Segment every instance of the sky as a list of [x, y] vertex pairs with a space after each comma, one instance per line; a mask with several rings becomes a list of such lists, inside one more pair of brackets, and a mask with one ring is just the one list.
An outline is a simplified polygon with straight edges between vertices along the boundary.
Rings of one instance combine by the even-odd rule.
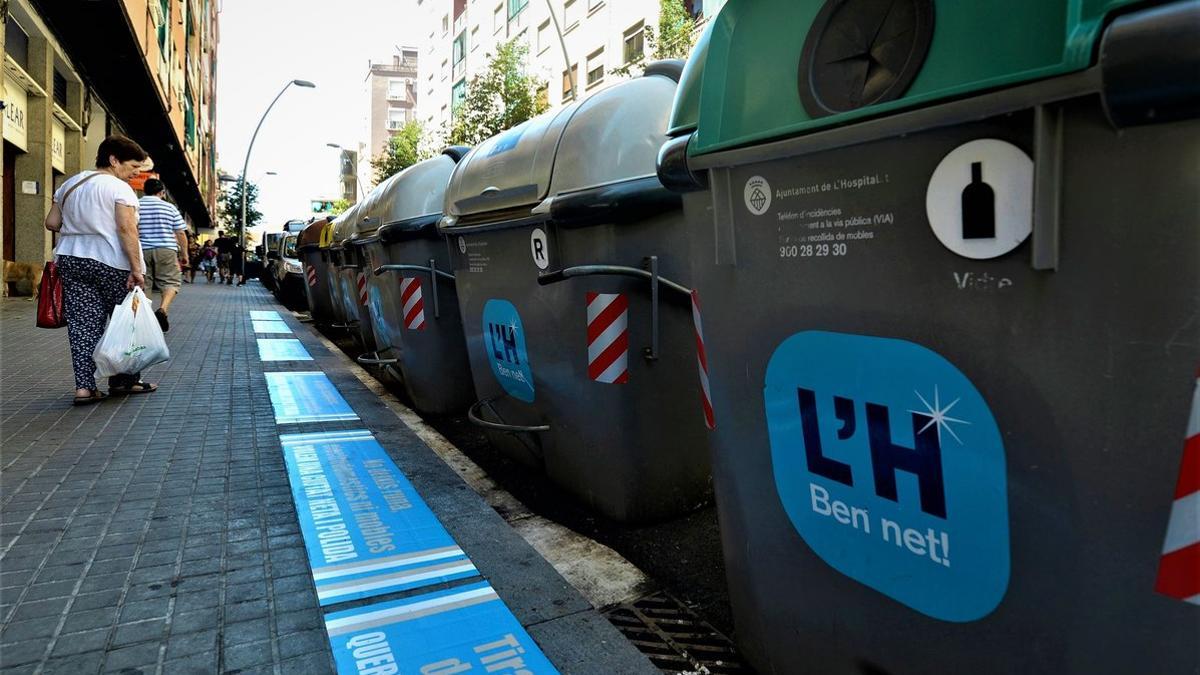
[[256, 139], [249, 161], [248, 178], [260, 187], [258, 209], [265, 215], [262, 222], [267, 231], [279, 231], [287, 219], [309, 216], [309, 200], [340, 197], [339, 151], [325, 145], [332, 142], [353, 149], [361, 135], [367, 108], [363, 85], [370, 61], [389, 61], [397, 46], [417, 44], [415, 22], [405, 18], [416, 13], [416, 0], [220, 0], [220, 40], [218, 48], [216, 144], [220, 171], [239, 176], [256, 123], [285, 84], [296, 78], [316, 83], [316, 89], [291, 86], [272, 109]]

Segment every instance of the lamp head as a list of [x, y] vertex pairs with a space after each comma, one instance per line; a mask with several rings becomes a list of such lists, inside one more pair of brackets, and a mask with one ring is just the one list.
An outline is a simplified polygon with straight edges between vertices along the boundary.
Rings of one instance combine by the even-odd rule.
[[316, 85], [309, 81], [296, 79], [292, 81], [294, 85], [307, 88], [315, 88]]

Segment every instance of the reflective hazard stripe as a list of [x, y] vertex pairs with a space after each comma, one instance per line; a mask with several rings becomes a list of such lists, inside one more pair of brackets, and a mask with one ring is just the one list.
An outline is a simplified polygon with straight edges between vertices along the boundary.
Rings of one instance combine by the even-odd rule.
[[587, 292], [587, 324], [588, 374], [590, 379], [597, 382], [613, 384], [623, 384], [629, 382], [628, 361], [628, 300], [625, 294]]
[[713, 410], [709, 383], [708, 362], [702, 327], [700, 307], [697, 291], [693, 290], [691, 294], [691, 299], [696, 345], [696, 351], [702, 399], [702, 407], [706, 426], [710, 429], [715, 429], [715, 418]]
[[410, 330], [425, 330], [425, 318], [421, 285], [420, 279], [416, 277], [402, 277], [400, 282], [401, 294], [401, 302], [403, 310], [403, 322], [405, 327]]
[[1196, 380], [1187, 430], [1185, 434], [1184, 452], [1167, 529], [1155, 588], [1159, 592], [1177, 599], [1200, 605], [1200, 376]]

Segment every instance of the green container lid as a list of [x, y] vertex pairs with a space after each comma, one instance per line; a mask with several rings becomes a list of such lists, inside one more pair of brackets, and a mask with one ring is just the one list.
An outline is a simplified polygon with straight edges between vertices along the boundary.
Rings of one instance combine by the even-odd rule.
[[670, 131], [673, 136], [695, 130], [688, 154], [696, 155], [788, 137], [928, 103], [1084, 69], [1093, 63], [1096, 43], [1109, 14], [1137, 0], [730, 0], [705, 29], [689, 60], [677, 94]]

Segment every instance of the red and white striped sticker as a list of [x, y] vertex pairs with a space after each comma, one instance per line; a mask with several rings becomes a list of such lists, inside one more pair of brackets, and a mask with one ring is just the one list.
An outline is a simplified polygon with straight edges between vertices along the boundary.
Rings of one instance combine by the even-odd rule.
[[307, 266], [306, 276], [307, 282], [310, 287], [315, 287], [317, 284], [317, 272], [315, 266]]
[[368, 302], [368, 298], [366, 277], [364, 273], [360, 272], [357, 275], [357, 283], [359, 302], [361, 306], [367, 306]]
[[1200, 374], [1198, 374], [1185, 438], [1183, 457], [1166, 534], [1155, 588], [1159, 593], [1200, 606]]
[[587, 292], [587, 303], [588, 374], [591, 380], [602, 383], [623, 384], [629, 382], [628, 361], [628, 300], [625, 294]]
[[402, 277], [400, 282], [401, 298], [405, 327], [410, 330], [425, 330], [425, 317], [420, 277]]
[[712, 404], [709, 382], [707, 356], [704, 341], [698, 292], [693, 290], [691, 294], [691, 301], [696, 343], [696, 350], [702, 398], [702, 407], [706, 425], [709, 430], [715, 429], [715, 419]]

